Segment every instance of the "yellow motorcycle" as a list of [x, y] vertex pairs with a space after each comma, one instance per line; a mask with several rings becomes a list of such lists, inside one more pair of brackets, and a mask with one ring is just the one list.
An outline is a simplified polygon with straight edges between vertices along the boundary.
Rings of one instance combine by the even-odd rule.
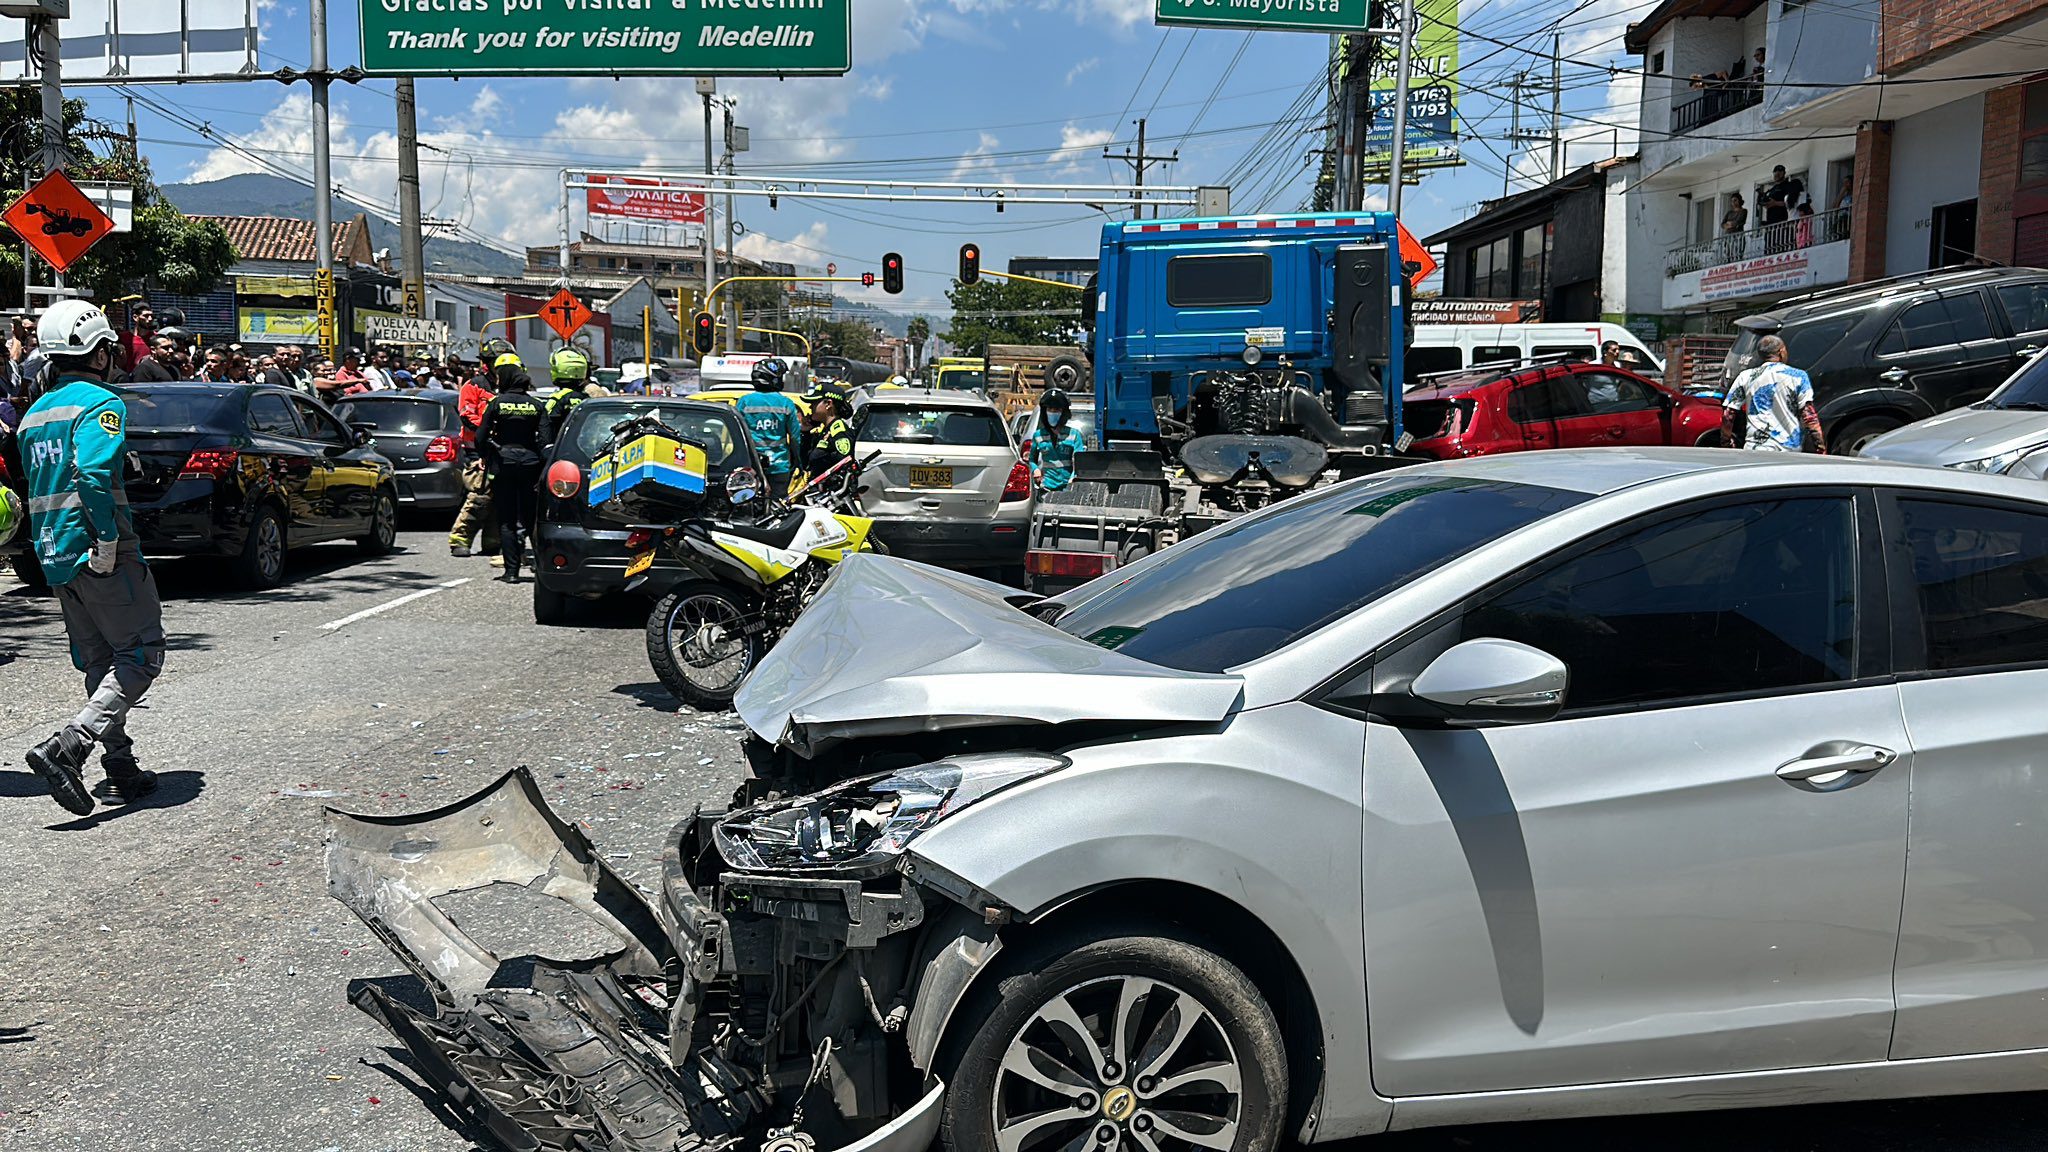
[[[645, 628], [649, 661], [660, 682], [685, 703], [702, 710], [728, 709], [741, 683], [808, 604], [841, 558], [854, 552], [883, 550], [871, 537], [872, 520], [860, 514], [858, 476], [870, 461], [843, 460], [785, 499], [778, 493], [767, 494], [767, 513], [758, 519], [719, 517], [700, 512], [663, 525], [634, 525], [645, 546], [629, 564], [627, 589], [636, 588], [662, 548], [689, 574], [654, 604]], [[655, 437], [655, 443], [635, 454], [632, 441], [596, 460], [593, 490], [606, 483], [607, 464], [614, 459], [674, 459], [685, 470], [690, 446], [661, 444], [662, 433], [642, 426], [632, 431]], [[735, 506], [757, 506], [759, 478], [748, 469], [729, 475], [726, 495]], [[647, 484], [638, 485], [645, 500]]]

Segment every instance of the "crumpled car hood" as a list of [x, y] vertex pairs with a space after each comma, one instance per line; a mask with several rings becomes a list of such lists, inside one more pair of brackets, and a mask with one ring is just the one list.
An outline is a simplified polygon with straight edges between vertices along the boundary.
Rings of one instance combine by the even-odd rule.
[[1229, 715], [1242, 698], [1239, 677], [1179, 671], [1127, 657], [1066, 634], [1010, 606], [1016, 590], [913, 562], [861, 553], [844, 559], [829, 583], [741, 687], [734, 706], [755, 735], [809, 757], [842, 740], [871, 736], [1026, 723], [1057, 724], [1079, 721], [1215, 722]]

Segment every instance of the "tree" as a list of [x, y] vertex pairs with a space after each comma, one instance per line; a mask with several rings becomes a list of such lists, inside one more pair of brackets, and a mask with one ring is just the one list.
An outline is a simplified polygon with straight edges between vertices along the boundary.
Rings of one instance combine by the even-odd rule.
[[[134, 230], [105, 237], [67, 273], [67, 283], [82, 288], [103, 305], [142, 286], [184, 294], [205, 292], [218, 284], [238, 258], [226, 233], [215, 223], [190, 219], [159, 195], [148, 162], [136, 154], [124, 134], [86, 116], [82, 101], [65, 101], [66, 147], [72, 157], [66, 172], [76, 179], [126, 182], [133, 188]], [[14, 126], [0, 131], [0, 189], [22, 189], [41, 177], [42, 128], [39, 95], [33, 88], [0, 89], [0, 125]], [[0, 308], [21, 306], [22, 244], [12, 230], [0, 224]]]
[[991, 343], [1052, 345], [1081, 343], [1083, 336], [1081, 321], [1081, 292], [1071, 288], [1019, 281], [1001, 282], [986, 278], [972, 285], [956, 285], [947, 292], [955, 313], [944, 338], [962, 352], [973, 355]]
[[828, 352], [856, 360], [872, 361], [876, 354], [874, 339], [875, 333], [871, 325], [862, 321], [834, 319], [821, 322], [812, 336], [813, 350], [821, 354]]
[[922, 363], [924, 347], [931, 337], [931, 327], [929, 319], [922, 315], [912, 317], [907, 326], [907, 338], [912, 346], [912, 366], [913, 370]]

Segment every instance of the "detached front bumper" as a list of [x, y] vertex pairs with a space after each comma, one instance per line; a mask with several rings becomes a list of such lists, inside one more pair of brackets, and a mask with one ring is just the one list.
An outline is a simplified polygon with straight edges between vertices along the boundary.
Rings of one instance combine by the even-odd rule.
[[[701, 884], [710, 817], [685, 820], [665, 853], [660, 915], [595, 853], [586, 837], [548, 810], [531, 775], [520, 768], [470, 799], [417, 816], [363, 816], [329, 809], [329, 891], [356, 912], [427, 987], [432, 1011], [421, 1010], [372, 981], [351, 989], [351, 1000], [403, 1043], [425, 1078], [507, 1148], [568, 1152], [653, 1152], [769, 1148], [779, 1151], [922, 1152], [936, 1136], [944, 1089], [935, 1079], [905, 1076], [898, 1046], [911, 1016], [908, 989], [927, 904], [910, 880], [899, 875], [820, 879], [724, 872]], [[563, 900], [616, 939], [618, 947], [586, 959], [530, 958], [530, 964], [503, 960], [464, 933], [435, 899], [502, 883]]]

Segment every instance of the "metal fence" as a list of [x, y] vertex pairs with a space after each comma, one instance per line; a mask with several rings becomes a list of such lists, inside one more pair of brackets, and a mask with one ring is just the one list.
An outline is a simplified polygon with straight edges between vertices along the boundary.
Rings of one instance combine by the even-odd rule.
[[1668, 253], [1665, 264], [1665, 275], [1672, 276], [1745, 260], [1849, 239], [1851, 207], [1844, 207], [1762, 226], [1737, 233], [1727, 233], [1710, 239], [1676, 247]]
[[1671, 133], [1683, 134], [1762, 102], [1762, 86], [1746, 79], [1721, 82], [1714, 82], [1697, 96], [1671, 109]]

